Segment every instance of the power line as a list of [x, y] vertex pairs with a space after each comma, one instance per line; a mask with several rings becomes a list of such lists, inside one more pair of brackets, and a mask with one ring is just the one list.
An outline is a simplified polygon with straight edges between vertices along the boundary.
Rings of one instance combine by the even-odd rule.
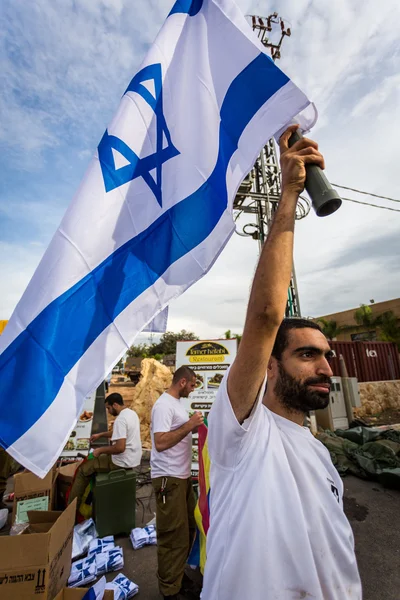
[[360, 201], [358, 200], [347, 198], [345, 198], [341, 196], [342, 200], [349, 201], [355, 203], [378, 208], [388, 210], [395, 212], [400, 212], [400, 210], [389, 207], [383, 206], [378, 205]]
[[382, 196], [372, 193], [364, 191], [359, 190], [354, 188], [343, 186], [336, 184], [331, 184], [339, 188], [344, 189], [358, 193], [371, 196], [378, 198], [387, 200], [400, 203], [400, 199], [395, 199], [390, 197]]

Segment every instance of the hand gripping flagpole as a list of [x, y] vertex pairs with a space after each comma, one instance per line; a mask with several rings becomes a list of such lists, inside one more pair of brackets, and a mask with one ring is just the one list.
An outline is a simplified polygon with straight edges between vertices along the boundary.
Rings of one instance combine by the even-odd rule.
[[[340, 208], [342, 201], [336, 190], [332, 187], [321, 168], [316, 165], [306, 165], [306, 175], [305, 188], [312, 201], [312, 205], [318, 217], [323, 217], [331, 215]], [[298, 141], [303, 137], [300, 131], [296, 130], [291, 136], [289, 140], [289, 147], [292, 147], [294, 143]]]

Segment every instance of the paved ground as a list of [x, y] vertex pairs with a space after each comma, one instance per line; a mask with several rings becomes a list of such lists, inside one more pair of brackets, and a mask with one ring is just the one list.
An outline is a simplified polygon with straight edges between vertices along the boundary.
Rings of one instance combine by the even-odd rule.
[[[117, 544], [123, 547], [125, 564], [122, 572], [133, 581], [139, 585], [140, 591], [137, 598], [141, 600], [160, 600], [161, 597], [158, 591], [158, 584], [156, 575], [157, 567], [157, 556], [156, 547], [152, 546], [148, 546], [136, 551], [132, 547], [130, 539], [126, 537], [119, 536], [115, 539]], [[155, 501], [151, 486], [145, 486], [137, 491], [137, 497], [139, 502], [136, 513], [137, 526], [143, 526], [153, 518], [155, 513]], [[115, 577], [116, 574], [107, 574], [107, 580], [110, 581]]]
[[[140, 591], [138, 596], [138, 600], [161, 600], [161, 596], [158, 590], [158, 583], [156, 575], [157, 569], [157, 552], [156, 547], [145, 547], [137, 551], [133, 550], [132, 545], [129, 538], [122, 536], [116, 536], [116, 543], [124, 548], [124, 559], [125, 563], [122, 572], [133, 581], [139, 585]], [[137, 522], [137, 526], [143, 526], [151, 520], [155, 514], [155, 501], [151, 486], [146, 486], [137, 491], [137, 497], [139, 501], [136, 514]], [[198, 570], [194, 571], [187, 566], [187, 572], [188, 576], [198, 583], [201, 581], [201, 576]], [[107, 581], [111, 581], [117, 574], [106, 574]]]
[[400, 594], [400, 492], [386, 489], [374, 482], [361, 480], [354, 477], [348, 477], [344, 479], [345, 491], [345, 510], [353, 529], [356, 543], [356, 551], [364, 592], [364, 600], [400, 600]]
[[[366, 481], [350, 476], [344, 479], [345, 491], [345, 510], [353, 529], [356, 542], [356, 551], [364, 592], [363, 600], [400, 600], [400, 528], [399, 524], [400, 502], [400, 492], [386, 489], [374, 482]], [[140, 586], [139, 600], [160, 600], [156, 576], [157, 564], [156, 547], [146, 547], [134, 552], [129, 537], [118, 537], [116, 542], [124, 548], [125, 565], [122, 572]], [[154, 517], [154, 498], [152, 494], [151, 486], [144, 486], [138, 492], [137, 525], [142, 526]], [[188, 575], [198, 581], [198, 574], [188, 570]], [[107, 575], [107, 580], [112, 580], [117, 573]], [[249, 600], [247, 597], [239, 600]]]
[[[351, 476], [344, 479], [345, 491], [345, 510], [354, 531], [357, 557], [364, 590], [363, 600], [400, 600], [400, 528], [399, 524], [400, 504], [400, 492], [386, 489], [374, 482], [366, 481]], [[133, 552], [128, 538], [120, 538], [119, 543], [126, 549], [124, 574], [133, 579], [140, 586], [140, 593], [138, 597], [142, 600], [160, 600], [155, 574], [156, 570], [156, 548], [149, 547]], [[149, 520], [153, 515], [148, 511], [143, 515], [140, 508], [139, 519]], [[148, 495], [144, 489], [140, 493]], [[196, 576], [188, 571], [188, 575]], [[250, 600], [245, 598], [240, 600]]]

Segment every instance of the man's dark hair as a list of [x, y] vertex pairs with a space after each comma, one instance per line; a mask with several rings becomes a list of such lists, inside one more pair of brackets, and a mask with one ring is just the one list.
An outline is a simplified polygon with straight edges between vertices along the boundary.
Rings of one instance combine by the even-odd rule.
[[111, 406], [115, 403], [119, 405], [123, 405], [124, 404], [123, 397], [118, 393], [112, 393], [106, 397], [105, 402], [107, 404], [110, 406]]
[[289, 331], [293, 329], [297, 329], [310, 328], [318, 330], [322, 333], [321, 327], [316, 323], [310, 319], [298, 318], [285, 318], [282, 322], [278, 330], [274, 345], [272, 352], [272, 356], [278, 360], [281, 360], [283, 352], [287, 347], [289, 343], [288, 338]]
[[173, 376], [172, 384], [174, 385], [180, 381], [181, 379], [185, 379], [189, 381], [196, 377], [196, 375], [194, 371], [190, 368], [186, 366], [180, 366], [175, 372]]

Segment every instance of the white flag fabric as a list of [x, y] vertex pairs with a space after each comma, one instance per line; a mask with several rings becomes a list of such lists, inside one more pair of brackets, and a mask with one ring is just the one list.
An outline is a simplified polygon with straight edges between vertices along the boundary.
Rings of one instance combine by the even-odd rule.
[[43, 477], [57, 458], [81, 412], [85, 396], [94, 390], [152, 318], [209, 270], [234, 231], [232, 204], [239, 185], [251, 168], [263, 144], [309, 104], [309, 100], [270, 59], [233, 0], [177, 0], [137, 74], [133, 78], [121, 100], [117, 113], [105, 132], [81, 184], [0, 340], [0, 402], [1, 408], [0, 443], [18, 462]]
[[144, 329], [145, 332], [156, 333], [165, 333], [167, 329], [168, 315], [168, 305], [154, 317], [150, 323], [148, 323]]

